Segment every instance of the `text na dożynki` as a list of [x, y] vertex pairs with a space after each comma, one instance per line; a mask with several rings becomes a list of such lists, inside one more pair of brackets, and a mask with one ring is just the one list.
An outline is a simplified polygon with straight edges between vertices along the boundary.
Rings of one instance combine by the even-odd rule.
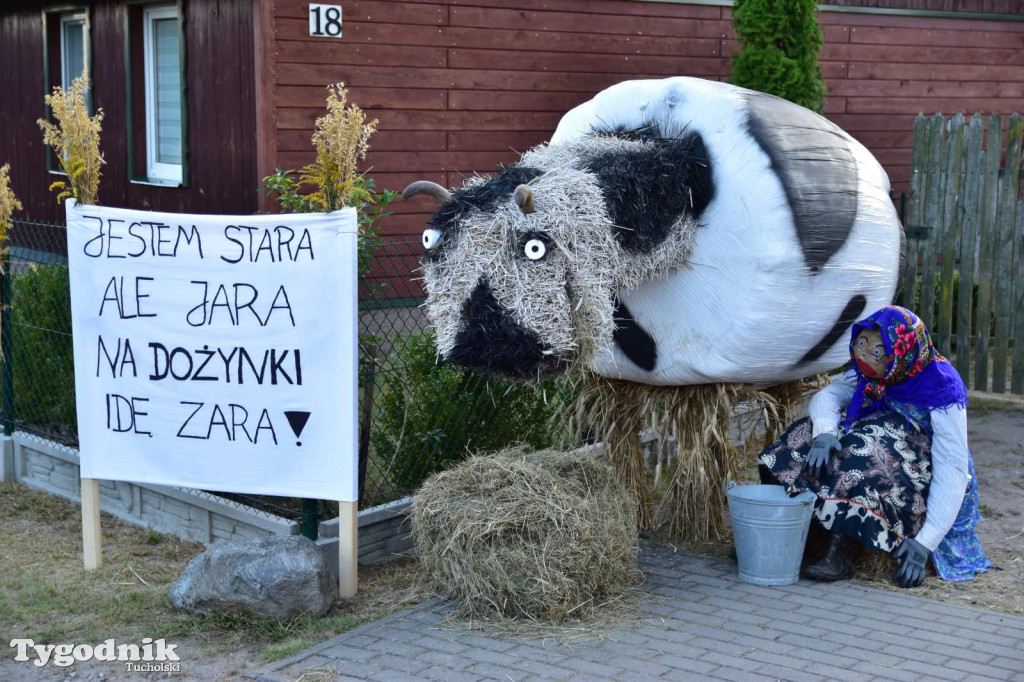
[[[111, 274], [96, 307], [89, 306], [100, 318], [148, 324], [147, 319], [169, 317], [185, 334], [197, 328], [217, 329], [297, 327], [296, 314], [284, 283], [267, 284], [265, 275], [253, 282], [190, 278], [186, 286], [179, 278], [168, 284], [156, 273], [136, 274], [138, 265], [134, 272]], [[302, 348], [256, 348], [243, 335], [235, 345], [172, 342], [104, 333], [96, 337], [95, 377], [118, 381], [131, 379], [157, 384], [177, 383], [197, 389], [196, 381], [243, 386], [303, 386]], [[202, 231], [195, 225], [171, 225], [158, 221], [132, 221], [85, 215], [96, 233], [84, 243], [83, 252], [88, 258], [117, 259], [174, 258], [241, 266], [312, 262], [315, 258], [310, 230], [279, 225], [271, 227], [232, 225]], [[136, 386], [130, 391], [110, 391], [105, 394], [106, 428], [114, 433], [153, 437], [152, 416], [166, 411], [177, 438], [278, 444], [277, 432], [270, 409], [243, 404], [249, 396], [217, 401], [184, 395], [173, 405], [160, 406]], [[161, 287], [175, 286], [172, 308], [157, 302], [168, 298]]]

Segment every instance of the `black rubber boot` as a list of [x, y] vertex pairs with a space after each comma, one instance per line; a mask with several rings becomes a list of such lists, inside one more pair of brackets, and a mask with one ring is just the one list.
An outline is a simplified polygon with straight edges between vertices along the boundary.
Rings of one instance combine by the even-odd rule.
[[824, 556], [817, 562], [808, 566], [803, 570], [802, 575], [809, 579], [824, 582], [830, 582], [848, 579], [853, 576], [852, 551], [846, 538], [838, 533], [831, 533], [828, 548]]

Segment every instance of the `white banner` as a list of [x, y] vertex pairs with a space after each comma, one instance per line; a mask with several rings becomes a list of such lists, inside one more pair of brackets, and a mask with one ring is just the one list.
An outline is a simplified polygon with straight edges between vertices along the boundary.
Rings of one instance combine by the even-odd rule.
[[66, 202], [81, 477], [151, 483], [211, 490], [350, 501], [357, 500], [357, 222], [354, 208], [328, 214], [227, 216], [173, 214], [78, 205]]

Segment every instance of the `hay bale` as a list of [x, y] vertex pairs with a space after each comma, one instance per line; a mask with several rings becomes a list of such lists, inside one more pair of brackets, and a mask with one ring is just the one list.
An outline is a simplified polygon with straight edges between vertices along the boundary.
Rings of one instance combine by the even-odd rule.
[[610, 467], [583, 456], [549, 450], [531, 453], [511, 448], [493, 455], [472, 457], [451, 470], [434, 475], [422, 487], [412, 509], [412, 529], [419, 555], [439, 591], [458, 601], [466, 613], [476, 618], [499, 616], [556, 622], [589, 616], [594, 608], [619, 596], [638, 576], [636, 565], [636, 506]]

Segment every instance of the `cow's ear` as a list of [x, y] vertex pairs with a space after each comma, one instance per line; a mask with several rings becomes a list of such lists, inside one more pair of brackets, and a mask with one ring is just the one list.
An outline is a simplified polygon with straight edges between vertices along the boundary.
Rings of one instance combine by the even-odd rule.
[[684, 214], [698, 220], [714, 196], [715, 190], [710, 156], [699, 133], [688, 132], [678, 137], [647, 140], [633, 149], [628, 148], [596, 154], [587, 158], [583, 167], [595, 175], [604, 195], [607, 209], [615, 227], [615, 237], [626, 251], [643, 254], [652, 252], [669, 237], [673, 228]]

